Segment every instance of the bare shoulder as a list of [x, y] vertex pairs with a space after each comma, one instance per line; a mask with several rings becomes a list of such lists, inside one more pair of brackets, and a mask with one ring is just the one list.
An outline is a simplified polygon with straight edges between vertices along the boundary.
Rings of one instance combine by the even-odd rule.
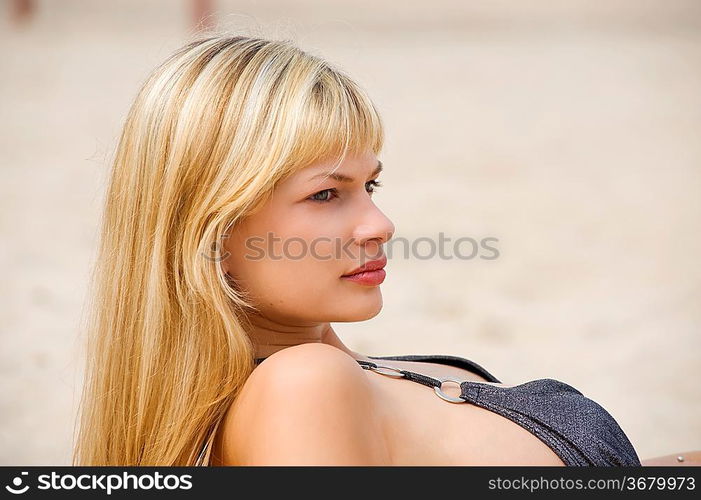
[[359, 366], [349, 355], [337, 348], [323, 343], [306, 343], [283, 349], [268, 357], [257, 369], [258, 372], [270, 371], [280, 369], [294, 368], [299, 369], [313, 361], [315, 366], [320, 366], [326, 364], [325, 369], [333, 366], [339, 368], [353, 368], [354, 373]]
[[339, 349], [325, 344], [304, 344], [284, 349], [270, 356], [253, 371], [226, 416], [223, 433], [223, 449], [228, 462], [244, 465], [367, 465], [387, 463], [387, 450], [379, 419], [375, 418], [373, 394], [367, 377], [355, 360]]

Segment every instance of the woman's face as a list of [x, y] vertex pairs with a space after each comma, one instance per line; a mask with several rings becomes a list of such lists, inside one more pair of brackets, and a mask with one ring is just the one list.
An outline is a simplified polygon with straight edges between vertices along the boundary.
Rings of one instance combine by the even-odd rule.
[[278, 184], [269, 200], [255, 213], [232, 227], [228, 237], [223, 240], [224, 255], [229, 255], [222, 263], [223, 269], [245, 289], [264, 317], [283, 323], [360, 321], [373, 317], [382, 309], [382, 299], [379, 285], [359, 282], [342, 278], [366, 263], [385, 257], [382, 245], [392, 237], [394, 225], [377, 207], [372, 199], [372, 191], [379, 174], [379, 162], [373, 153], [357, 156], [348, 156], [334, 173], [335, 177], [325, 177], [333, 168], [333, 162], [315, 164], [292, 175]]

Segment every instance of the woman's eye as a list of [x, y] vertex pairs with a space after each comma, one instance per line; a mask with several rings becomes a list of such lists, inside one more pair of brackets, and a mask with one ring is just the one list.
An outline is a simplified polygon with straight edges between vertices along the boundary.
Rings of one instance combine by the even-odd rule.
[[382, 184], [380, 181], [376, 180], [372, 180], [367, 183], [366, 182], [366, 187], [369, 184], [371, 186], [369, 190], [368, 191], [369, 193], [373, 193], [376, 189], [382, 186]]
[[[336, 188], [330, 188], [318, 192], [308, 198], [309, 200], [321, 203], [325, 203], [329, 202], [338, 196], [338, 192]], [[366, 183], [366, 191], [369, 193], [373, 193], [377, 188], [382, 186], [381, 182], [377, 180], [371, 180]]]
[[334, 198], [329, 198], [329, 196], [325, 196], [332, 194], [336, 197], [336, 188], [331, 188], [316, 193], [308, 198], [311, 200], [324, 203], [329, 201]]

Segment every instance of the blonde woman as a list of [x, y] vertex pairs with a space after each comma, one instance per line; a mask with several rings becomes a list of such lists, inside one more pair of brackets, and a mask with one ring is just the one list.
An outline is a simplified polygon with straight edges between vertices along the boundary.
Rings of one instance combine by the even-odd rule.
[[348, 349], [334, 331], [331, 322], [362, 321], [376, 316], [383, 305], [380, 289], [386, 262], [382, 246], [393, 236], [394, 225], [374, 204], [372, 194], [380, 183], [383, 126], [378, 112], [364, 91], [342, 71], [286, 41], [222, 35], [204, 37], [177, 50], [148, 77], [131, 107], [117, 148], [107, 192], [89, 312], [87, 365], [74, 460], [75, 465], [240, 465], [244, 464], [439, 465], [640, 465], [636, 451], [611, 415], [570, 385], [548, 378], [507, 386], [475, 362], [452, 355], [367, 356]]

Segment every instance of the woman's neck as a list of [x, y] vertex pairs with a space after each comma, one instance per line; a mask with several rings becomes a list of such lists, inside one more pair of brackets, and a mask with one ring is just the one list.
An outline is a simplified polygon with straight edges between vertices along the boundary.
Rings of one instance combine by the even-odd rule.
[[255, 358], [265, 358], [277, 352], [286, 348], [307, 343], [322, 343], [335, 347], [356, 359], [365, 359], [365, 356], [356, 353], [343, 344], [329, 323], [310, 325], [281, 325], [260, 317], [252, 318], [252, 327], [251, 338], [255, 346]]

